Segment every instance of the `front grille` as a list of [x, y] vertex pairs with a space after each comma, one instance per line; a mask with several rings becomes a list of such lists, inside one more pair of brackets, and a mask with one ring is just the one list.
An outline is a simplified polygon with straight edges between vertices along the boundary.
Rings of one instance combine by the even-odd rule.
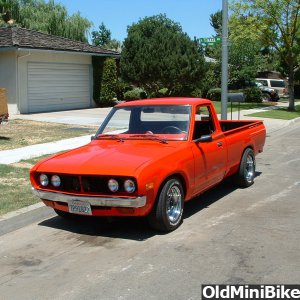
[[85, 192], [100, 193], [111, 193], [107, 186], [107, 182], [108, 180], [107, 178], [99, 177], [88, 176], [84, 176], [82, 177], [82, 181], [83, 191]]
[[[127, 196], [130, 195], [124, 190], [124, 180], [130, 179], [134, 181], [136, 186], [136, 191], [137, 191], [137, 183], [135, 179], [131, 177], [111, 176], [101, 176], [73, 175], [57, 174], [61, 179], [61, 187], [54, 187], [51, 183], [50, 177], [55, 174], [46, 173], [49, 179], [49, 185], [46, 187], [49, 190], [59, 191], [71, 193], [82, 194], [87, 194], [92, 195], [90, 194], [101, 195], [121, 195], [119, 196], [125, 195]], [[109, 179], [113, 179], [112, 178], [118, 181], [119, 185], [119, 191], [113, 194], [109, 189], [107, 184]], [[37, 183], [40, 174], [37, 174], [36, 179]], [[129, 194], [132, 195], [133, 197], [136, 193]], [[40, 188], [46, 188], [44, 187], [40, 186]]]
[[79, 193], [81, 190], [80, 178], [77, 176], [60, 175], [61, 181], [61, 186], [58, 188], [52, 187], [55, 189], [57, 189], [70, 192], [74, 192]]

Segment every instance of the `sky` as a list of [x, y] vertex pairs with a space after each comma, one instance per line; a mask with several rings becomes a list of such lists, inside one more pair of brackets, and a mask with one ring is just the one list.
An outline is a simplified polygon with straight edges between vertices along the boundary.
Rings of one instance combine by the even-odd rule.
[[55, 2], [63, 5], [67, 8], [69, 15], [79, 11], [82, 16], [93, 22], [93, 26], [90, 32], [97, 30], [102, 21], [112, 34], [112, 38], [123, 42], [127, 35], [127, 27], [132, 24], [147, 16], [151, 16], [163, 13], [169, 18], [174, 21], [180, 23], [184, 32], [186, 32], [193, 40], [194, 36], [198, 38], [214, 36], [214, 31], [210, 24], [210, 14], [222, 9], [222, 0], [56, 0]]

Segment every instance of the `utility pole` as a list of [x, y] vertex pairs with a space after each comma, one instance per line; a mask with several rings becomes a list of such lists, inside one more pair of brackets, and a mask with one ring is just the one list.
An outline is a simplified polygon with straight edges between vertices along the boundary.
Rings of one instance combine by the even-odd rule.
[[221, 91], [221, 119], [223, 120], [227, 120], [227, 112], [228, 90], [228, 0], [222, 0], [222, 70]]

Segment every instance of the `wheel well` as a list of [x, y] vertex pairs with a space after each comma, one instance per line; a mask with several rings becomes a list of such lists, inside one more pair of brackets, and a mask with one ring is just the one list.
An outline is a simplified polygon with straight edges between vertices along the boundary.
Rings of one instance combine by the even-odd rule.
[[247, 145], [249, 146], [245, 147], [240, 158], [240, 162], [242, 158], [244, 154], [244, 152], [248, 149], [250, 149], [254, 151], [254, 149], [252, 145]]
[[186, 196], [187, 190], [186, 182], [183, 176], [179, 173], [173, 173], [175, 174], [170, 175], [166, 178], [165, 179], [160, 185], [158, 193], [158, 195], [163, 186], [165, 182], [171, 178], [177, 178], [181, 183], [183, 188], [184, 194], [184, 196]]

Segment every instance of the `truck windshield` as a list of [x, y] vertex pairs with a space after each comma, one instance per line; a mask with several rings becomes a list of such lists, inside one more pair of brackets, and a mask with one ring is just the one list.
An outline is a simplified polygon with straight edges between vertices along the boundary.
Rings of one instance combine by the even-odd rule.
[[115, 135], [122, 139], [153, 139], [154, 136], [166, 140], [185, 140], [188, 138], [188, 134], [190, 121], [191, 109], [191, 105], [155, 105], [133, 106], [119, 107], [113, 108], [98, 130], [96, 137], [103, 139], [108, 138], [115, 138]]

